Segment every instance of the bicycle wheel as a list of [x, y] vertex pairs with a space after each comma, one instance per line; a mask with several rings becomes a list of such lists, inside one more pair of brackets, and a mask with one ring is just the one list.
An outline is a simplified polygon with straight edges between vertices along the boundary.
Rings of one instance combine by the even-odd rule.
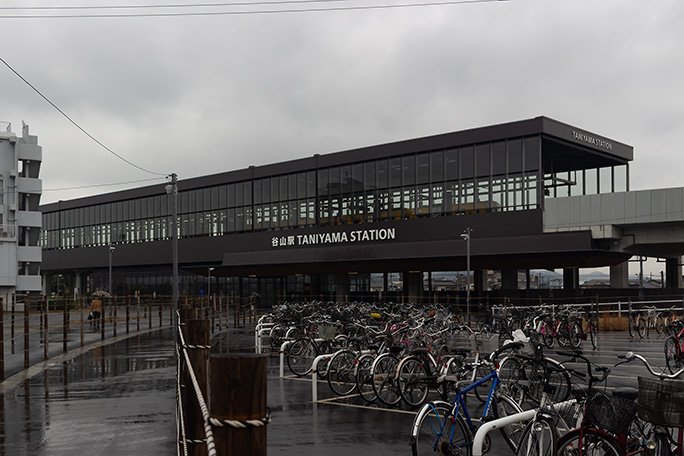
[[[516, 401], [510, 397], [502, 394], [497, 394], [494, 398], [491, 406], [495, 419], [498, 419], [519, 413], [523, 411]], [[524, 430], [527, 424], [527, 421], [520, 421], [499, 428], [499, 429], [504, 439], [514, 453], [516, 452]]]
[[523, 401], [525, 392], [523, 387], [521, 384], [521, 380], [525, 380], [520, 363], [515, 357], [510, 356], [503, 359], [499, 364], [498, 375], [501, 383], [499, 387], [501, 391], [512, 398], [516, 403], [521, 404]]
[[349, 350], [343, 350], [336, 353], [331, 359], [328, 365], [328, 373], [327, 377], [328, 383], [331, 389], [336, 395], [343, 396], [351, 394], [356, 388], [355, 374], [356, 360], [355, 354]]
[[397, 373], [401, 398], [409, 405], [415, 407], [421, 405], [425, 400], [428, 394], [429, 388], [427, 373], [422, 361], [414, 356], [402, 359], [397, 368]]
[[597, 347], [597, 338], [596, 327], [592, 324], [588, 327], [589, 335], [589, 337], [594, 351]]
[[570, 334], [569, 327], [567, 323], [560, 323], [558, 327], [556, 336], [558, 343], [560, 347], [566, 347], [570, 346]]
[[300, 338], [291, 344], [287, 356], [287, 360], [288, 366], [293, 373], [298, 376], [304, 376], [311, 372], [311, 366], [316, 356], [316, 350], [312, 341], [307, 338]]
[[575, 322], [570, 326], [569, 331], [569, 341], [570, 345], [574, 348], [579, 348], [581, 343], [581, 337], [580, 339], [581, 329], [579, 323]]
[[356, 386], [358, 392], [361, 398], [368, 403], [372, 403], [377, 399], [373, 388], [372, 378], [370, 373], [373, 362], [375, 360], [375, 356], [371, 354], [364, 354], [358, 358], [355, 374]]
[[444, 402], [437, 402], [424, 405], [422, 410], [416, 416], [418, 423], [414, 422], [413, 431], [411, 442], [413, 456], [456, 455], [471, 455], [472, 435], [461, 415], [451, 416], [451, 405]]
[[[315, 353], [314, 358], [319, 355], [324, 354], [333, 354], [333, 344], [331, 340], [322, 340], [318, 345], [318, 349]], [[330, 358], [328, 358], [320, 361], [317, 366], [317, 374], [320, 379], [326, 379], [328, 374], [328, 369]]]
[[518, 444], [516, 454], [520, 456], [555, 456], [557, 452], [557, 432], [553, 420], [541, 415], [526, 426]]
[[634, 338], [636, 337], [638, 333], [637, 331], [637, 327], [635, 319], [631, 316], [630, 315], [628, 322], [628, 329], [630, 337], [630, 338]]
[[396, 375], [399, 359], [395, 356], [389, 353], [385, 353], [376, 358], [371, 368], [371, 374], [373, 389], [378, 399], [385, 405], [392, 406], [400, 402], [401, 398], [399, 387]]
[[282, 325], [278, 324], [273, 327], [270, 332], [269, 337], [270, 344], [274, 352], [279, 352], [284, 341], [287, 328]]
[[658, 334], [663, 334], [665, 325], [663, 317], [660, 315], [658, 315], [655, 320], [655, 329]]
[[624, 456], [623, 452], [612, 438], [600, 431], [593, 429], [575, 429], [562, 436], [558, 442], [558, 450], [556, 454], [560, 456], [575, 456], [579, 455], [586, 456]]
[[684, 367], [684, 363], [682, 361], [680, 349], [679, 342], [675, 336], [670, 336], [665, 340], [665, 344], [664, 348], [667, 367], [671, 374], [673, 374], [683, 367]]
[[[569, 373], [556, 361], [550, 358], [545, 358], [541, 361], [534, 360], [526, 361], [521, 367], [529, 383], [527, 394], [529, 398], [534, 404], [539, 405], [541, 402], [544, 386], [544, 379], [548, 376], [548, 384], [547, 388], [553, 402], [562, 402], [568, 399], [571, 389], [571, 381]], [[547, 374], [547, 363], [554, 367]]]
[[552, 349], [555, 343], [555, 338], [553, 326], [550, 324], [545, 323], [542, 327], [541, 333], [542, 335], [542, 340], [544, 344], [547, 348]]
[[640, 338], [643, 338], [646, 334], [646, 323], [644, 318], [640, 318], [637, 322], [637, 331]]

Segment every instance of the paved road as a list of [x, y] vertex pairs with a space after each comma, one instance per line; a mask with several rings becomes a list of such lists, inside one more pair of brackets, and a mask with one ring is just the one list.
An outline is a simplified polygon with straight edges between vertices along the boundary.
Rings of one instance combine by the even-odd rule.
[[153, 331], [109, 344], [95, 344], [95, 348], [68, 359], [56, 357], [2, 383], [0, 398], [0, 455], [32, 456], [43, 455], [167, 455], [175, 453], [175, 358], [170, 329]]

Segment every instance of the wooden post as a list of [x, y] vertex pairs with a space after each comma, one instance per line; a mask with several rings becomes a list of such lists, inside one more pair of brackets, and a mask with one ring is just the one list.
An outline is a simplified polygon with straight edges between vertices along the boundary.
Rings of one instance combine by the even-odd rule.
[[85, 332], [84, 312], [85, 302], [85, 298], [81, 297], [79, 301], [81, 302], [79, 303], [80, 309], [80, 345], [82, 348], [85, 344], [84, 336]]
[[49, 357], [49, 303], [46, 297], [43, 303], [44, 317], [43, 333], [44, 355], [44, 360], [47, 360]]
[[148, 303], [148, 316], [149, 314], [148, 325], [149, 329], [152, 329], [152, 304], [150, 300]]
[[65, 296], [63, 298], [63, 351], [65, 354], [68, 350], [67, 344], [68, 340], [68, 301]]
[[30, 332], [29, 321], [29, 310], [30, 304], [29, 297], [27, 294], [24, 299], [24, 367], [28, 368], [30, 364], [29, 361], [29, 346], [30, 342], [29, 337]]
[[[105, 315], [106, 311], [105, 300], [103, 297], [103, 302], [102, 311], [100, 314], [100, 321], [101, 325], [100, 326], [101, 336], [101, 340], [105, 340], [105, 324], [106, 320]], [[110, 299], [112, 298], [108, 298], [106, 299]], [[103, 374], [104, 376], [104, 371]]]
[[130, 334], [130, 296], [127, 296], [126, 299], [126, 334]]
[[136, 313], [137, 319], [136, 317], [137, 330], [139, 333], [140, 329], [140, 296], [137, 296], [136, 301]]
[[113, 299], [113, 315], [112, 319], [113, 331], [113, 337], [117, 337], [117, 309], [118, 305], [117, 299]]
[[[186, 344], [197, 348], [186, 348], [191, 365], [186, 369], [193, 369], [203, 397], [207, 402], [208, 394], [208, 366], [210, 351], [209, 347], [210, 341], [210, 322], [206, 320], [186, 320], [183, 329]], [[183, 402], [186, 431], [186, 438], [190, 440], [201, 440], [205, 438], [204, 421], [189, 374], [184, 372], [185, 398]], [[202, 444], [189, 443], [188, 447], [190, 456], [202, 456], [207, 455], [207, 447]]]
[[163, 317], [162, 308], [162, 304], [161, 300], [158, 304], [158, 309], [159, 323], [159, 327], [162, 327], [163, 325]]
[[[213, 355], [210, 361], [211, 378], [210, 383], [211, 399], [209, 408], [211, 417], [220, 420], [233, 420], [240, 421], [265, 419], [267, 411], [267, 396], [266, 355], [241, 353], [237, 354]], [[266, 426], [239, 428], [229, 426], [221, 427], [214, 426], [213, 430], [217, 454], [229, 456], [245, 455], [246, 454], [258, 456], [267, 454]]]

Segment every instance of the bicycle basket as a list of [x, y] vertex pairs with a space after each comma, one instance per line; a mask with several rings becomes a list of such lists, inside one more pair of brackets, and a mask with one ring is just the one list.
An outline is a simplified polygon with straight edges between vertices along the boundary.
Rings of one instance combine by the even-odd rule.
[[643, 420], [660, 426], [677, 428], [684, 427], [684, 381], [668, 380], [662, 380], [644, 377], [638, 377], [638, 411], [639, 417]]
[[592, 426], [616, 434], [626, 434], [637, 413], [637, 405], [634, 401], [614, 396], [607, 394], [600, 390], [595, 390], [590, 393], [587, 404], [586, 415], [587, 422]]
[[336, 334], [337, 328], [336, 326], [328, 325], [318, 325], [318, 337], [328, 340], [334, 338]]

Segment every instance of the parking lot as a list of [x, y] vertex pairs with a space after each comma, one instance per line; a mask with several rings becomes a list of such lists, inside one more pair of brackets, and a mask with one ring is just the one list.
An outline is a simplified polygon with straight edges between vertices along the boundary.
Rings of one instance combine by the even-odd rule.
[[[356, 455], [412, 454], [409, 445], [409, 434], [415, 411], [406, 407], [386, 408], [374, 404], [368, 405], [357, 397], [335, 398], [326, 381], [318, 381], [318, 401], [313, 402], [311, 376], [298, 378], [292, 375], [285, 365], [285, 377], [280, 377], [279, 357], [275, 354], [270, 354], [268, 366], [268, 404], [272, 413], [272, 421], [268, 428], [268, 454], [295, 455]], [[664, 368], [664, 336], [652, 336], [648, 339], [631, 339], [626, 332], [604, 332], [599, 335], [598, 349], [592, 352], [590, 343], [583, 342], [584, 353], [594, 362], [606, 366], [612, 366], [619, 361], [617, 356], [630, 350], [645, 356], [654, 367]], [[623, 386], [637, 386], [637, 376], [649, 374], [643, 365], [633, 362], [612, 369], [607, 388]], [[498, 433], [494, 432], [491, 454], [509, 454], [510, 450]], [[450, 341], [450, 345], [467, 346], [473, 342], [463, 336]], [[546, 349], [545, 354], [563, 362], [563, 357], [556, 355], [556, 349]], [[486, 342], [483, 351], [491, 350], [498, 341], [494, 339]], [[468, 401], [468, 407], [481, 407], [477, 399], [473, 398]]]

